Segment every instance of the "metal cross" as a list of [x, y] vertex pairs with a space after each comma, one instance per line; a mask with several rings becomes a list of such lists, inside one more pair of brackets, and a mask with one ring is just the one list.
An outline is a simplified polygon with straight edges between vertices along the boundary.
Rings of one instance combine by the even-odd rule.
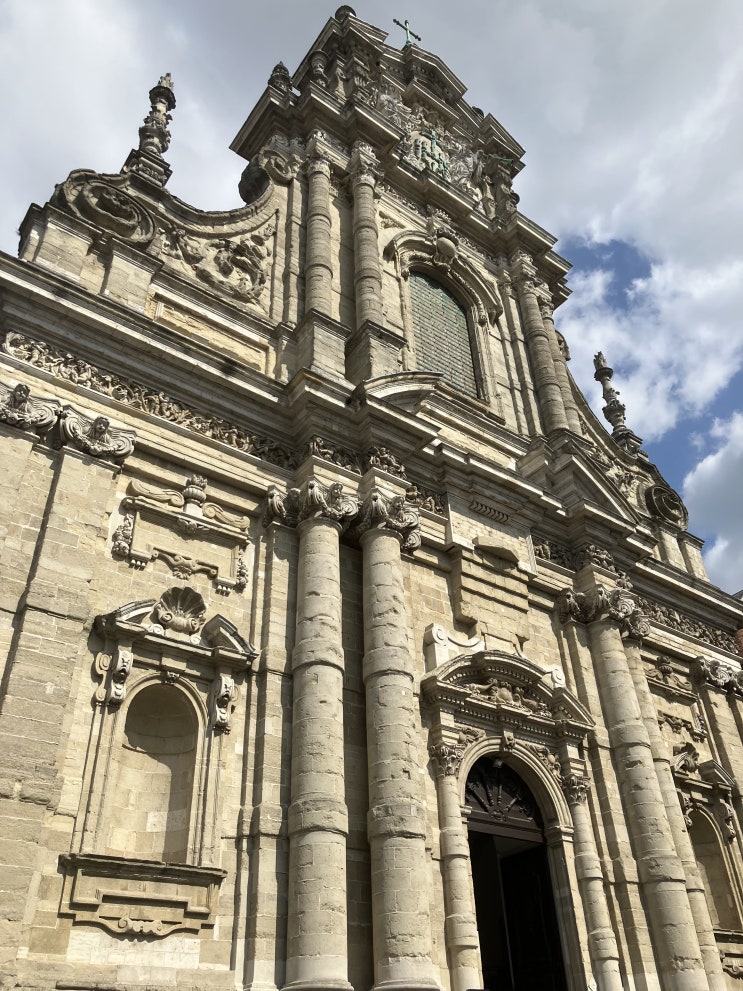
[[405, 30], [406, 36], [406, 46], [412, 44], [411, 37], [420, 42], [422, 40], [420, 36], [414, 33], [411, 29], [407, 18], [404, 23], [395, 18], [393, 22]]

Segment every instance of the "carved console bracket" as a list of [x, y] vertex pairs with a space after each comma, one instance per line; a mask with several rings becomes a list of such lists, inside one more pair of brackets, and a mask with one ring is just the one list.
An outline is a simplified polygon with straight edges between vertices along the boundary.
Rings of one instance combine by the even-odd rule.
[[218, 889], [227, 872], [218, 868], [170, 864], [109, 856], [82, 854], [62, 854], [58, 860], [64, 877], [61, 914], [73, 917], [74, 923], [100, 926], [114, 935], [147, 938], [163, 938], [177, 931], [197, 933], [214, 925]]

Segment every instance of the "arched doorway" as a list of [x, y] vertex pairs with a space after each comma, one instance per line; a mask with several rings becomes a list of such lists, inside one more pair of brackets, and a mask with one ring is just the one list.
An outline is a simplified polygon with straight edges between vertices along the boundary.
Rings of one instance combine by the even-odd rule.
[[480, 757], [471, 769], [466, 782], [466, 804], [468, 808], [468, 833], [484, 986], [491, 991], [566, 991], [566, 980], [542, 819], [534, 797], [520, 776], [499, 758]]

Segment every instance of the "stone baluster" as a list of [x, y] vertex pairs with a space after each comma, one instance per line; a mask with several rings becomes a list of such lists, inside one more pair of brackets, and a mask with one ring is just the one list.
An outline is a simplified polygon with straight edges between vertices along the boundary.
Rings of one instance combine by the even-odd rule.
[[563, 789], [571, 811], [574, 829], [573, 839], [576, 871], [588, 933], [588, 948], [594, 975], [597, 979], [599, 991], [622, 991], [623, 987], [620, 969], [618, 947], [606, 898], [603, 875], [596, 847], [587, 798], [590, 782], [584, 775], [568, 774], [563, 779]]
[[640, 613], [634, 595], [622, 588], [607, 589], [595, 584], [588, 592], [569, 596], [563, 600], [562, 617], [572, 616], [586, 622], [599, 696], [620, 785], [622, 798], [662, 986], [668, 991], [710, 991], [686, 886], [685, 872], [674, 845], [662, 793], [655, 770], [649, 737], [642, 715], [622, 638], [622, 631], [633, 637], [642, 636], [648, 625]]
[[452, 991], [464, 991], [482, 986], [478, 934], [469, 865], [469, 844], [460, 806], [458, 787], [458, 773], [463, 754], [463, 747], [445, 743], [430, 746], [429, 752], [437, 772], [437, 792], [441, 855], [443, 869], [446, 943], [450, 960]]
[[357, 511], [357, 501], [344, 498], [340, 484], [327, 489], [313, 477], [298, 492], [293, 489], [285, 504], [278, 507], [285, 517], [295, 516], [299, 537], [295, 647], [292, 653], [293, 701], [291, 783], [291, 803], [289, 809], [289, 903], [286, 986], [295, 989], [348, 989], [346, 860], [347, 812], [344, 795], [343, 687], [344, 665], [341, 630], [339, 535]]
[[369, 790], [368, 833], [371, 853], [373, 933], [375, 987], [393, 986], [408, 989], [437, 987], [433, 975], [427, 856], [425, 846], [426, 826], [416, 736], [418, 716], [414, 690], [414, 664], [408, 648], [401, 545], [411, 549], [420, 543], [417, 514], [399, 497], [388, 501], [374, 488], [362, 506], [359, 528], [363, 557], [364, 662], [363, 671], [366, 699]]
[[540, 308], [541, 315], [548, 335], [556, 377], [562, 394], [566, 417], [569, 429], [580, 435], [582, 431], [578, 409], [574, 396], [567, 367], [566, 356], [563, 352], [554, 323], [553, 314], [553, 306], [549, 303], [543, 302]]
[[528, 257], [521, 253], [515, 264], [514, 282], [518, 293], [525, 339], [535, 382], [535, 388], [546, 434], [558, 429], [569, 429], [561, 387], [557, 379], [549, 335], [542, 317], [536, 283], [536, 273]]
[[676, 850], [684, 866], [689, 902], [711, 991], [724, 991], [727, 986], [715, 938], [706, 895], [693, 848], [685, 823], [670, 765], [670, 758], [659, 727], [657, 713], [645, 673], [640, 648], [641, 639], [628, 630], [624, 639], [624, 645], [641, 713], [649, 736], [651, 751]]
[[356, 310], [357, 328], [367, 321], [382, 324], [382, 284], [374, 192], [376, 181], [375, 169], [377, 161], [371, 149], [362, 142], [356, 142], [350, 164], [351, 184], [353, 196], [353, 224]]
[[308, 194], [306, 229], [305, 291], [305, 312], [313, 311], [327, 316], [331, 315], [332, 281], [331, 220], [330, 207], [330, 162], [316, 147], [307, 162]]

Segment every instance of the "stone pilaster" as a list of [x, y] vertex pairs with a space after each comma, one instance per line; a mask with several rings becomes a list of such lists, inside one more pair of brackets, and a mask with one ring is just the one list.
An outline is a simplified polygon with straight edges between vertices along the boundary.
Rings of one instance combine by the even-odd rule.
[[358, 328], [368, 320], [378, 324], [382, 324], [382, 283], [374, 193], [376, 181], [375, 167], [378, 163], [370, 148], [357, 141], [354, 149], [350, 169], [353, 200], [353, 224], [356, 316]]
[[557, 378], [549, 335], [540, 311], [540, 300], [537, 293], [536, 274], [530, 259], [522, 253], [515, 265], [515, 283], [518, 294], [527, 349], [534, 377], [538, 403], [541, 411], [545, 434], [557, 429], [568, 429], [568, 424], [562, 390]]
[[567, 366], [567, 360], [559, 341], [553, 318], [553, 306], [543, 301], [540, 310], [547, 333], [552, 354], [555, 373], [562, 395], [568, 426], [574, 433], [581, 434], [581, 425], [577, 405], [574, 397]]
[[286, 987], [294, 989], [348, 988], [346, 855], [347, 811], [344, 796], [343, 688], [344, 664], [341, 630], [339, 535], [358, 508], [355, 500], [344, 499], [340, 485], [328, 490], [315, 479], [307, 481], [298, 495], [296, 504], [284, 510], [296, 514], [299, 542], [295, 647], [292, 653], [293, 695], [291, 802], [289, 810], [289, 902]]
[[306, 167], [308, 184], [306, 253], [305, 268], [305, 312], [313, 311], [326, 316], [331, 316], [332, 271], [330, 196], [330, 164], [327, 158], [318, 152], [309, 158]]
[[459, 801], [458, 774], [463, 754], [463, 747], [443, 743], [430, 746], [429, 752], [436, 770], [441, 856], [443, 868], [446, 942], [450, 963], [452, 991], [464, 991], [482, 986], [478, 933], [469, 866], [469, 846]]
[[574, 827], [573, 841], [576, 872], [588, 933], [588, 947], [594, 976], [598, 983], [598, 991], [622, 991], [623, 986], [619, 962], [619, 952], [605, 893], [603, 875], [596, 847], [587, 798], [590, 782], [584, 775], [569, 774], [563, 777], [563, 789], [570, 808]]
[[662, 986], [669, 991], [710, 991], [686, 887], [685, 872], [674, 845], [662, 793], [655, 770], [648, 731], [643, 720], [622, 636], [640, 637], [647, 629], [647, 623], [639, 612], [634, 595], [624, 589], [595, 585], [586, 593], [568, 594], [563, 601], [562, 618], [570, 616], [586, 623], [598, 690], [621, 790], [625, 812]]
[[362, 508], [359, 526], [363, 556], [364, 663], [363, 670], [366, 697], [369, 786], [368, 830], [371, 854], [375, 988], [415, 989], [436, 987], [431, 956], [431, 931], [428, 886], [424, 881], [428, 868], [425, 846], [426, 827], [415, 735], [418, 717], [414, 691], [414, 664], [408, 648], [401, 545], [413, 549], [419, 542], [417, 514], [399, 497], [388, 502], [378, 490], [372, 490]]
[[710, 991], [724, 991], [727, 986], [715, 938], [706, 895], [691, 841], [686, 827], [670, 765], [670, 758], [659, 728], [657, 713], [645, 673], [640, 650], [640, 638], [628, 632], [623, 641], [641, 713], [648, 733], [653, 761], [671, 829], [674, 845], [684, 867], [689, 902], [709, 984]]

